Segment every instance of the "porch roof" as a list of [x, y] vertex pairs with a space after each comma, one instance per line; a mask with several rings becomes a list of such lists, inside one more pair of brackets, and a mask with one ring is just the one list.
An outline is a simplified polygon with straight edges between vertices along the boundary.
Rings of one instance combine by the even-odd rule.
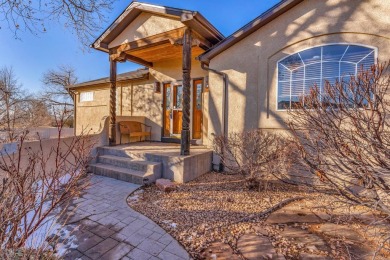
[[[125, 72], [127, 73], [118, 74], [117, 78], [117, 82], [132, 80], [136, 80], [147, 79], [149, 78], [149, 69], [145, 68], [147, 69], [139, 69], [135, 71]], [[108, 83], [110, 83], [110, 81], [109, 77], [105, 77], [99, 79], [88, 81], [73, 85], [68, 86], [67, 88], [71, 89], [96, 85]]]
[[[133, 1], [125, 10], [102, 34], [90, 47], [106, 52], [110, 52], [109, 44], [119, 35], [142, 13], [149, 13], [169, 18], [178, 20], [197, 34], [211, 44], [208, 48], [220, 42], [224, 37], [207, 19], [202, 16], [199, 12], [163, 6], [156, 5]], [[174, 32], [166, 32], [169, 33], [180, 33], [180, 29]]]
[[212, 48], [201, 54], [198, 58], [199, 61], [209, 64], [210, 60], [253, 33], [272, 21], [284, 13], [288, 11], [303, 1], [304, 0], [281, 0], [281, 1], [260, 15], [229, 36], [225, 38]]

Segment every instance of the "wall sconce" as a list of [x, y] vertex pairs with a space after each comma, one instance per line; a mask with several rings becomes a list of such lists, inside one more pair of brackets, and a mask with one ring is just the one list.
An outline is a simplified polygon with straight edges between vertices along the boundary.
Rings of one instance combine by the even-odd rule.
[[204, 79], [204, 92], [209, 92], [209, 76], [206, 76]]
[[155, 82], [154, 85], [154, 89], [155, 93], [161, 93], [161, 83], [159, 82]]

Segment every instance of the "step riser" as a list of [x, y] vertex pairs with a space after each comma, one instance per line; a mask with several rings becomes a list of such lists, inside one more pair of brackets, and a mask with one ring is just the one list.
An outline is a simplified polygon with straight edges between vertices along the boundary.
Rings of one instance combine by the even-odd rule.
[[112, 165], [119, 167], [126, 168], [138, 171], [147, 172], [153, 173], [154, 171], [155, 166], [153, 165], [147, 166], [149, 165], [142, 164], [135, 162], [127, 162], [119, 160], [112, 159], [100, 157], [98, 157], [98, 162], [100, 163]]
[[148, 182], [151, 183], [155, 182], [161, 175], [159, 176], [148, 174], [144, 177], [128, 174], [121, 172], [116, 171], [111, 169], [107, 169], [96, 166], [91, 166], [91, 170], [95, 173], [94, 174], [103, 176], [116, 179], [123, 181], [141, 185], [145, 184], [144, 183], [144, 178], [148, 178]]
[[128, 151], [130, 150], [121, 150], [111, 149], [102, 147], [98, 147], [98, 154], [101, 155], [108, 155], [122, 157], [132, 159], [140, 160], [144, 160], [154, 162], [162, 162], [161, 156], [147, 153]]
[[133, 159], [139, 159], [136, 155], [135, 157], [132, 153], [125, 151], [127, 150], [122, 150], [110, 149], [102, 147], [99, 147], [98, 150], [98, 154], [101, 155], [108, 155], [122, 157]]

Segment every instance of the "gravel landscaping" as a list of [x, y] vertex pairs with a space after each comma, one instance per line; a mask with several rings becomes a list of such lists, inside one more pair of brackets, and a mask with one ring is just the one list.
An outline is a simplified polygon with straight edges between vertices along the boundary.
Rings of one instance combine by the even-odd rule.
[[[349, 208], [347, 212], [337, 197], [318, 193], [314, 193], [302, 188], [280, 183], [269, 183], [263, 186], [260, 191], [251, 191], [246, 188], [245, 182], [240, 175], [228, 175], [217, 173], [209, 173], [196, 180], [186, 184], [179, 185], [175, 191], [169, 192], [162, 192], [156, 186], [144, 187], [138, 190], [128, 198], [128, 202], [131, 207], [153, 220], [179, 241], [194, 259], [314, 259], [372, 259], [378, 245], [377, 238], [389, 232], [388, 222], [376, 226], [374, 230], [365, 225], [375, 220], [376, 216], [359, 208]], [[386, 250], [381, 250], [384, 255], [378, 254], [376, 259], [386, 259]], [[278, 204], [293, 198], [299, 199], [290, 203]]]

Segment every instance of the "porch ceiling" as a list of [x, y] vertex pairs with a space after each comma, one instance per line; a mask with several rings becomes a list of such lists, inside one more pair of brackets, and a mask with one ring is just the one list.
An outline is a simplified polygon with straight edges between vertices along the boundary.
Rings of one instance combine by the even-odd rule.
[[[151, 63], [158, 62], [163, 60], [180, 59], [182, 56], [182, 46], [174, 45], [167, 43], [168, 44], [163, 44], [161, 45], [139, 50], [127, 51], [126, 53], [135, 57], [137, 57]], [[197, 46], [195, 46], [192, 50], [192, 54], [195, 58], [204, 52], [204, 50]]]

